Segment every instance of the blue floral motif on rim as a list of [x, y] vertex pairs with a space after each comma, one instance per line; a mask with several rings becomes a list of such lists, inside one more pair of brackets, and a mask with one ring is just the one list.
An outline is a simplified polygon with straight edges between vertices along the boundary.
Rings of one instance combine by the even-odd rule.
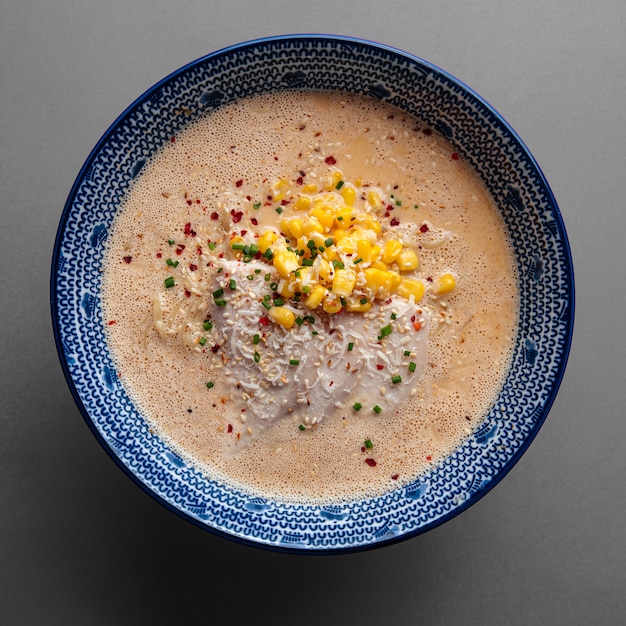
[[[486, 102], [454, 78], [423, 60], [379, 44], [345, 37], [318, 35], [293, 35], [248, 42], [213, 53], [178, 70], [142, 95], [118, 118], [94, 148], [78, 176], [67, 201], [56, 237], [51, 280], [51, 301], [56, 342], [66, 379], [85, 420], [108, 453], [129, 476], [160, 502], [193, 523], [236, 540], [284, 551], [314, 552], [353, 551], [383, 545], [424, 532], [461, 512], [494, 486], [518, 460], [539, 430], [552, 404], [565, 368], [573, 329], [574, 299], [573, 269], [566, 233], [556, 202], [538, 166], [516, 134]], [[484, 426], [453, 454], [410, 486], [399, 486], [383, 496], [329, 506], [267, 501], [229, 485], [210, 480], [177, 456], [151, 432], [118, 381], [105, 341], [100, 299], [100, 266], [107, 232], [131, 180], [138, 174], [148, 158], [190, 121], [211, 108], [248, 95], [291, 88], [345, 90], [377, 98], [401, 108], [444, 134], [475, 168], [499, 204], [513, 243], [519, 267], [521, 299], [518, 337], [512, 366], [501, 394], [486, 417]], [[178, 115], [179, 110], [191, 111], [189, 116]]]

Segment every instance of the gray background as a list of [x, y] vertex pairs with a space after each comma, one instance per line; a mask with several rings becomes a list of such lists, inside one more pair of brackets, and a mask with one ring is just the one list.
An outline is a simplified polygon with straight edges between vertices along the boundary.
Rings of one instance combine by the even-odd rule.
[[[626, 4], [621, 0], [568, 1], [356, 0], [190, 1], [0, 0], [0, 255], [1, 338], [0, 469], [0, 624], [77, 624], [244, 623], [253, 619], [284, 624], [626, 624], [625, 503], [624, 334], [624, 150], [626, 143]], [[67, 389], [56, 354], [49, 313], [49, 267], [58, 220], [73, 181], [93, 145], [122, 110], [153, 83], [184, 64], [214, 50], [246, 39], [291, 32], [324, 32], [360, 36], [405, 49], [449, 71], [477, 91], [511, 123], [537, 158], [559, 202], [573, 249], [577, 283], [576, 334], [566, 375], [551, 414], [526, 455], [494, 490], [462, 515], [425, 535], [381, 550], [351, 555], [321, 557], [275, 554], [212, 536], [167, 511], [136, 487], [110, 460], [86, 427]]]

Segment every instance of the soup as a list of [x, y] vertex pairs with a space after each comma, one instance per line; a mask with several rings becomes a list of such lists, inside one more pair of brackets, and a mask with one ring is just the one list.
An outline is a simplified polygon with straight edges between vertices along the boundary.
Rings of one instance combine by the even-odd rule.
[[141, 170], [116, 217], [107, 244], [103, 283], [103, 303], [107, 336], [120, 380], [151, 427], [181, 456], [209, 476], [259, 495], [299, 502], [333, 502], [377, 495], [413, 480], [454, 451], [480, 423], [498, 395], [508, 369], [517, 330], [518, 286], [512, 250], [499, 212], [482, 181], [442, 136], [402, 111], [353, 94], [292, 91], [243, 99], [198, 118], [168, 142]]

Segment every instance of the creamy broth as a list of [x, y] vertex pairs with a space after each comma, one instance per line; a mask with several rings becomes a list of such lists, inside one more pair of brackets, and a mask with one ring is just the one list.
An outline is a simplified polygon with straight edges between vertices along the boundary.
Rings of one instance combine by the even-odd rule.
[[[514, 258], [501, 217], [483, 183], [443, 137], [405, 113], [376, 101], [342, 93], [287, 92], [239, 101], [198, 119], [170, 141], [147, 163], [133, 183], [108, 237], [103, 286], [103, 306], [108, 339], [120, 380], [151, 427], [183, 457], [210, 476], [259, 495], [304, 502], [332, 502], [380, 494], [415, 479], [455, 450], [480, 423], [498, 395], [509, 366], [517, 328], [518, 296]], [[396, 342], [405, 331], [412, 342], [388, 375], [401, 373], [405, 392], [397, 409], [387, 410], [401, 384], [367, 385], [343, 374], [343, 396], [339, 389], [313, 419], [285, 396], [289, 412], [265, 423], [260, 394], [252, 395], [228, 341], [245, 333], [262, 347], [249, 349], [261, 358], [269, 349], [263, 333], [276, 322], [266, 319], [252, 329], [249, 318], [232, 317], [229, 307], [215, 305], [222, 298], [191, 287], [199, 275], [234, 298], [245, 289], [261, 301], [273, 263], [253, 247], [249, 265], [233, 256], [232, 241], [254, 242], [269, 228], [281, 232], [285, 221], [303, 214], [293, 201], [304, 188], [337, 194], [337, 179], [356, 190], [358, 202], [375, 215], [381, 227], [379, 243], [395, 238], [417, 252], [420, 266], [409, 275], [423, 284], [425, 294], [406, 315], [398, 295], [375, 302], [382, 325], [394, 320], [412, 319], [406, 328], [394, 327]], [[300, 333], [302, 353], [288, 356], [296, 373], [300, 360], [324, 346], [339, 346], [342, 369], [358, 371], [365, 357], [347, 346], [344, 326], [332, 327], [347, 316], [362, 320], [364, 313], [344, 311], [333, 315], [314, 310], [316, 324], [297, 324], [282, 333]], [[275, 387], [277, 393], [296, 398], [305, 383], [295, 373], [290, 386]], [[438, 278], [448, 273], [457, 281], [452, 292], [436, 294]], [[165, 332], [188, 322], [180, 311], [188, 311], [200, 332]], [[366, 205], [371, 190], [385, 200], [381, 206]], [[412, 336], [415, 315], [424, 326]], [[228, 289], [231, 279], [238, 284], [231, 294]], [[269, 281], [281, 280], [274, 272]]]

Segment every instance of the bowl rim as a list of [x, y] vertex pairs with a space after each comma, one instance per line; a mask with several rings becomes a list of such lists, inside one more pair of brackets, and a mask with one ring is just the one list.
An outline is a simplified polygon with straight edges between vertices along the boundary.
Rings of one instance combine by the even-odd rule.
[[[106, 453], [132, 481], [155, 500], [180, 517], [206, 531], [234, 542], [265, 550], [295, 554], [339, 554], [360, 552], [379, 548], [413, 538], [441, 525], [468, 509], [495, 487], [511, 470], [525, 453], [543, 425], [557, 396], [568, 362], [573, 337], [576, 301], [574, 271], [571, 249], [561, 212], [548, 182], [533, 154], [508, 122], [490, 103], [457, 77], [420, 57], [398, 48], [371, 40], [352, 36], [318, 33], [296, 33], [255, 38], [221, 48], [195, 59], [172, 71], [133, 100], [111, 123], [88, 154], [74, 181], [61, 214], [55, 237], [51, 263], [50, 286], [50, 302], [53, 331], [58, 356], [67, 385], [83, 419]], [[546, 195], [563, 248], [563, 255], [568, 277], [568, 305], [565, 337], [561, 347], [559, 363], [550, 392], [541, 407], [541, 415], [515, 452], [498, 472], [463, 502], [439, 517], [419, 527], [388, 538], [373, 540], [367, 543], [347, 546], [317, 545], [310, 547], [286, 546], [237, 535], [195, 518], [166, 500], [125, 465], [99, 431], [83, 402], [69, 368], [63, 346], [58, 309], [57, 276], [62, 241], [67, 225], [68, 218], [80, 186], [87, 172], [102, 148], [122, 123], [155, 92], [195, 67], [223, 55], [264, 44], [295, 40], [341, 42], [359, 45], [388, 52], [428, 69], [455, 84], [487, 110], [518, 146], [535, 170]]]

